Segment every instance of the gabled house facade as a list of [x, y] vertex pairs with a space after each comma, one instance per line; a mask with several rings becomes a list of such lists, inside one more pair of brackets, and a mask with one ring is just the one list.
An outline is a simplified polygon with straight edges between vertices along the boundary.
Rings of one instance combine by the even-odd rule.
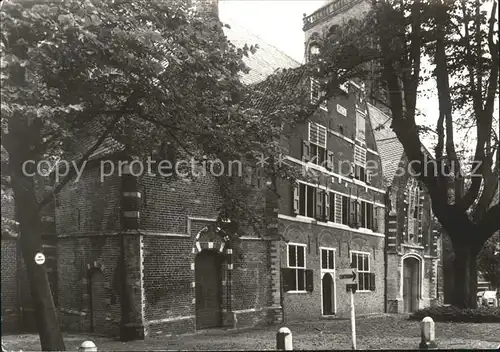
[[[300, 166], [307, 176], [293, 184], [281, 184], [279, 188], [280, 200], [280, 233], [283, 239], [280, 250], [283, 312], [287, 320], [297, 320], [349, 315], [349, 298], [345, 285], [337, 282], [337, 269], [356, 267], [359, 274], [359, 285], [357, 291], [356, 311], [361, 315], [384, 311], [384, 259], [385, 237], [384, 232], [385, 192], [382, 188], [382, 170], [362, 88], [351, 82], [346, 92], [327, 101], [313, 116], [308, 123], [297, 127], [296, 137], [287, 141], [288, 160]], [[314, 100], [314, 85], [311, 93]]]

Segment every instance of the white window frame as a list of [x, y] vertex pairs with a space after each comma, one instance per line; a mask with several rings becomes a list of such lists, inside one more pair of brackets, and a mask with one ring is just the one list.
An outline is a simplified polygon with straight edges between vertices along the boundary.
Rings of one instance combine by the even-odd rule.
[[[337, 313], [337, 298], [336, 275], [336, 248], [329, 247], [325, 247], [319, 246], [320, 254], [320, 266], [321, 294], [321, 313], [324, 317], [323, 296], [323, 292], [322, 281], [324, 274], [328, 274], [332, 275], [333, 281], [334, 291], [333, 314], [336, 315]], [[324, 269], [322, 264], [323, 259], [322, 252], [324, 250], [329, 251], [333, 251], [333, 261], [334, 269]]]
[[[327, 127], [315, 122], [309, 122], [308, 127], [309, 154], [309, 163], [315, 164], [319, 166], [325, 167], [325, 162], [330, 162], [326, 159], [328, 159], [328, 152], [327, 148], [328, 136], [328, 132]], [[311, 139], [311, 130], [315, 129], [317, 133], [317, 136], [324, 135], [324, 144], [316, 143], [319, 142], [319, 137], [315, 143]], [[323, 160], [320, 164], [319, 152], [313, 155], [312, 150], [314, 145], [317, 151], [321, 148], [323, 149]]]
[[[314, 122], [309, 122], [308, 127], [308, 140], [310, 144], [314, 144], [326, 150], [327, 148], [328, 131], [326, 127], [318, 123]], [[318, 130], [318, 136], [320, 135], [320, 131], [324, 132], [325, 140], [324, 144], [322, 146], [318, 143], [311, 141], [311, 131], [312, 127]]]
[[[320, 84], [318, 80], [314, 78], [311, 77], [311, 87], [310, 96], [312, 105], [317, 103], [319, 99], [321, 99], [324, 94], [321, 90]], [[328, 111], [327, 102], [328, 101], [325, 101], [320, 104], [320, 109], [325, 110], [323, 111]], [[316, 88], [318, 92], [318, 98], [313, 97], [313, 93]]]
[[[303, 269], [304, 271], [304, 289], [302, 290], [292, 290], [286, 292], [288, 293], [302, 293], [307, 292], [306, 287], [306, 276], [305, 271], [307, 268], [307, 246], [306, 244], [289, 242], [286, 247], [287, 253], [287, 268], [292, 269]], [[290, 266], [290, 262], [289, 249], [290, 246], [301, 247], [305, 248], [304, 249], [304, 267], [294, 266]], [[296, 278], [295, 281], [297, 286], [298, 282], [298, 270], [295, 271]], [[297, 254], [296, 256], [296, 260], [298, 258]]]
[[[298, 214], [303, 217], [311, 219], [315, 219], [316, 211], [316, 204], [314, 196], [315, 196], [316, 191], [317, 187], [315, 187], [309, 184], [302, 182], [298, 181], [297, 184], [299, 195]], [[313, 191], [313, 214], [308, 214], [308, 190], [311, 186], [314, 190]], [[300, 185], [304, 185], [304, 199], [301, 199], [300, 194], [301, 196], [300, 189]], [[304, 204], [304, 215], [300, 214], [300, 208], [303, 200]]]
[[[351, 250], [350, 253], [350, 262], [352, 263], [353, 260], [352, 259], [353, 254], [359, 255], [359, 254], [363, 255], [367, 255], [368, 259], [368, 270], [362, 270], [360, 271], [357, 267], [357, 260], [356, 263], [356, 268], [358, 271], [358, 281], [359, 283], [359, 273], [371, 273], [371, 253], [369, 252], [365, 252], [361, 251]], [[358, 284], [358, 290], [355, 291], [358, 292], [373, 292], [368, 289], [367, 291], [366, 289], [360, 290], [359, 287], [360, 285]]]

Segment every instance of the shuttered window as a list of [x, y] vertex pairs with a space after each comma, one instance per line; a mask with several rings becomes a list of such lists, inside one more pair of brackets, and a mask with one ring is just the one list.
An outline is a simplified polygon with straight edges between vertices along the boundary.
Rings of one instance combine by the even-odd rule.
[[309, 139], [310, 143], [312, 143], [324, 148], [326, 148], [326, 144], [327, 132], [326, 127], [316, 123], [309, 123]]
[[354, 163], [361, 166], [365, 167], [366, 165], [366, 149], [356, 145], [354, 149]]
[[298, 244], [287, 244], [287, 268], [283, 268], [282, 273], [283, 285], [283, 289], [285, 292], [292, 291], [302, 292], [303, 291], [312, 292], [313, 288], [313, 274], [312, 270], [306, 270], [306, 245]]

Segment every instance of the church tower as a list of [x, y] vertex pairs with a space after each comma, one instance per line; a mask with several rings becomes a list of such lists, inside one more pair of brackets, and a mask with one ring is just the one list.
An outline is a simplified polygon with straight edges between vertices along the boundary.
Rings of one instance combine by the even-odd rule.
[[315, 40], [320, 37], [329, 32], [334, 32], [338, 26], [340, 26], [351, 19], [361, 19], [367, 14], [371, 7], [371, 1], [363, 0], [327, 0], [322, 7], [317, 10], [310, 15], [303, 17], [303, 29], [305, 36], [305, 59], [308, 63], [310, 54], [317, 50], [315, 46]]
[[[305, 63], [309, 62], [311, 55], [317, 54], [319, 49], [318, 39], [329, 33], [333, 33], [342, 25], [352, 19], [361, 20], [367, 15], [372, 6], [372, 1], [368, 0], [326, 0], [323, 6], [311, 14], [303, 17], [303, 29], [305, 37], [304, 45], [305, 51]], [[365, 90], [365, 96], [368, 101], [386, 113], [390, 113], [388, 101], [388, 96], [386, 90], [377, 83], [375, 79], [371, 79], [363, 83]], [[370, 64], [375, 66], [375, 63]]]

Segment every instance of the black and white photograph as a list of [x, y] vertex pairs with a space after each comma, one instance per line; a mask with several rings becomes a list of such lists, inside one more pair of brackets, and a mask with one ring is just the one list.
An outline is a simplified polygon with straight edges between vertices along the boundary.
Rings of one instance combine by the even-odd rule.
[[500, 278], [499, 5], [497, 0], [4, 0], [0, 2], [1, 166], [1, 352], [56, 351], [244, 351], [343, 350], [500, 350]]

